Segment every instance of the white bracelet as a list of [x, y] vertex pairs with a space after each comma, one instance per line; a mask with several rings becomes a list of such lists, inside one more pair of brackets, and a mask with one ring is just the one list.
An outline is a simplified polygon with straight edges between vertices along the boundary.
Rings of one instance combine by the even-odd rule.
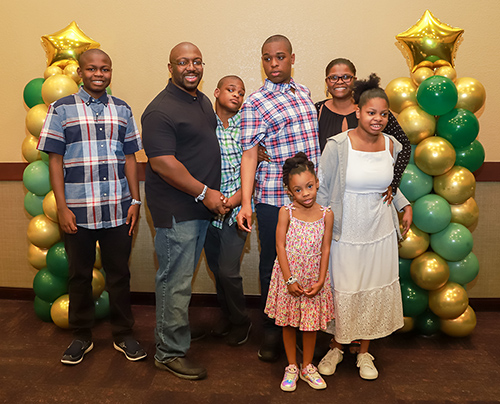
[[203, 189], [202, 193], [195, 198], [195, 202], [198, 202], [204, 200], [206, 193], [208, 188], [207, 185], [204, 185], [204, 189]]
[[142, 205], [142, 202], [138, 200], [134, 199], [132, 199], [131, 204], [132, 205], [140, 205], [138, 206]]
[[296, 277], [292, 276], [290, 276], [290, 278], [285, 282], [287, 286], [291, 285], [299, 281], [298, 280]]

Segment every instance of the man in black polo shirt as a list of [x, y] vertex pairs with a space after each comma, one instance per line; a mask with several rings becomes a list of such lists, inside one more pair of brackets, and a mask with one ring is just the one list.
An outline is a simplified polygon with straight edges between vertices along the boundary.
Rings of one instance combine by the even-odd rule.
[[206, 377], [206, 370], [185, 357], [190, 345], [190, 331], [188, 317], [192, 277], [203, 247], [208, 226], [213, 213], [225, 213], [229, 210], [224, 207], [225, 198], [220, 192], [220, 151], [216, 131], [216, 119], [211, 103], [207, 97], [197, 89], [203, 74], [202, 52], [194, 45], [183, 41], [171, 50], [168, 68], [172, 76], [167, 86], [147, 107], [142, 117], [143, 145], [149, 160], [146, 170], [146, 197], [156, 230], [155, 245], [159, 266], [156, 276], [156, 345], [155, 364], [158, 368], [170, 371], [179, 377], [187, 379], [201, 379]]

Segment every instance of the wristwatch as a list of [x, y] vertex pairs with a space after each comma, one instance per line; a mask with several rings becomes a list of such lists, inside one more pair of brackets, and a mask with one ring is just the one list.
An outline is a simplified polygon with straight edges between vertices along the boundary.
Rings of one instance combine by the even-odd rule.
[[142, 202], [140, 200], [132, 199], [131, 204], [132, 205], [140, 205], [138, 206], [142, 205]]
[[195, 202], [203, 201], [204, 199], [208, 188], [207, 185], [204, 185], [204, 187], [202, 193], [195, 198]]

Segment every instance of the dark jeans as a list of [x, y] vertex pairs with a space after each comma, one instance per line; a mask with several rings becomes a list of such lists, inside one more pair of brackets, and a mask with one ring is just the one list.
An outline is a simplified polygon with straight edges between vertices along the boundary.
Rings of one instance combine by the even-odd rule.
[[74, 332], [76, 338], [91, 339], [91, 328], [94, 324], [94, 318], [95, 308], [92, 293], [92, 273], [95, 260], [96, 242], [99, 241], [102, 262], [106, 275], [106, 288], [109, 294], [110, 310], [110, 321], [113, 336], [115, 340], [131, 334], [134, 322], [130, 302], [130, 275], [128, 263], [132, 242], [132, 237], [128, 235], [130, 226], [125, 224], [119, 227], [93, 230], [79, 227], [76, 234], [65, 234], [65, 247], [68, 258], [69, 270], [69, 323]]
[[234, 325], [240, 325], [250, 321], [246, 309], [242, 279], [240, 272], [241, 257], [247, 236], [246, 232], [239, 230], [235, 222], [229, 227], [227, 217], [223, 224], [223, 228], [219, 229], [212, 225], [209, 225], [204, 247], [208, 265], [214, 276], [216, 283], [217, 297], [224, 316]]
[[259, 203], [255, 208], [257, 217], [259, 237], [261, 251], [260, 252], [259, 271], [261, 291], [261, 307], [263, 319], [264, 332], [279, 332], [279, 327], [275, 326], [274, 320], [270, 319], [264, 312], [268, 294], [272, 272], [277, 253], [276, 252], [276, 231], [279, 213], [279, 208], [271, 205]]

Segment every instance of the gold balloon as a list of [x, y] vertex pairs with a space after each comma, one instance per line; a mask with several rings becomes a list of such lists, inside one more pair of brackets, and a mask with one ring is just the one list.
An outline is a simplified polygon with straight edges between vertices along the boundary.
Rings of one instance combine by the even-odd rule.
[[52, 221], [43, 214], [41, 214], [32, 218], [28, 226], [27, 235], [30, 242], [36, 246], [40, 248], [49, 248], [61, 239], [60, 231], [58, 224]]
[[50, 191], [50, 192], [45, 195], [43, 202], [43, 209], [44, 213], [48, 218], [54, 222], [58, 223], [58, 217], [57, 206], [55, 196], [53, 190]]
[[404, 324], [403, 327], [396, 331], [399, 333], [404, 333], [412, 331], [414, 329], [414, 325], [415, 321], [413, 317], [403, 317]]
[[46, 267], [46, 256], [48, 251], [49, 250], [44, 248], [40, 248], [32, 244], [30, 244], [28, 248], [28, 262], [35, 268], [39, 270], [45, 267]]
[[66, 27], [50, 35], [45, 35], [41, 37], [42, 46], [46, 53], [47, 66], [51, 65], [55, 62], [68, 59], [78, 60], [82, 53], [89, 49], [97, 48], [101, 45], [89, 37], [79, 28], [75, 21], [73, 21]]
[[54, 65], [47, 67], [44, 72], [44, 78], [46, 79], [51, 76], [58, 74], [63, 74], [63, 70], [59, 67]]
[[69, 294], [64, 294], [54, 301], [51, 307], [51, 317], [54, 323], [61, 328], [65, 329], [69, 328]]
[[426, 67], [420, 67], [411, 73], [411, 78], [416, 86], [420, 85], [423, 81], [430, 77], [434, 76], [434, 71], [432, 68]]
[[461, 77], [463, 78], [458, 78], [455, 84], [458, 92], [458, 100], [456, 108], [461, 108], [466, 109], [474, 113], [476, 112], [484, 105], [486, 97], [486, 92], [484, 86], [477, 80], [473, 78], [467, 77]]
[[456, 52], [464, 30], [459, 28], [455, 28], [443, 23], [433, 16], [433, 14], [427, 9], [424, 14], [418, 22], [412, 27], [396, 36], [400, 49], [407, 60], [410, 70], [430, 56], [436, 56], [444, 60], [449, 62], [454, 66]]
[[71, 63], [73, 64], [68, 64], [64, 69], [63, 73], [67, 76], [72, 78], [75, 82], [77, 84], [81, 83], [81, 79], [77, 71], [79, 67], [78, 64]]
[[34, 136], [38, 138], [45, 120], [48, 108], [45, 104], [39, 104], [32, 107], [27, 113], [25, 121], [28, 131]]
[[78, 92], [78, 86], [73, 79], [63, 74], [59, 74], [50, 77], [46, 79], [42, 86], [42, 97], [45, 103], [48, 105], [57, 100], [63, 97]]
[[439, 76], [443, 76], [448, 78], [454, 82], [456, 82], [456, 80], [457, 76], [456, 71], [453, 67], [449, 66], [444, 66], [437, 68], [434, 73], [434, 75]]
[[[470, 198], [474, 196], [476, 185], [475, 176], [467, 169], [460, 166], [455, 166], [444, 174], [435, 177], [433, 181], [434, 192], [447, 200], [451, 204], [462, 204]], [[418, 160], [416, 156], [414, 160]]]
[[436, 127], [436, 121], [435, 117], [422, 110], [419, 106], [410, 106], [401, 111], [398, 117], [398, 121], [403, 130], [412, 144], [417, 144], [426, 138], [434, 135]]
[[94, 268], [100, 269], [102, 268], [101, 253], [100, 247], [98, 241], [96, 244], [96, 252], [95, 259]]
[[476, 316], [474, 311], [469, 305], [464, 313], [458, 317], [454, 319], [441, 319], [441, 331], [446, 334], [453, 337], [464, 337], [472, 333], [476, 326], [477, 322]]
[[414, 72], [418, 69], [424, 67], [428, 68], [432, 70], [434, 69], [434, 63], [430, 61], [426, 60], [424, 60], [413, 67], [412, 72]]
[[433, 69], [438, 69], [442, 67], [452, 67], [451, 63], [448, 62], [448, 61], [440, 59], [440, 60], [435, 61], [433, 64]]
[[30, 163], [41, 159], [40, 153], [37, 149], [38, 139], [30, 134], [28, 134], [23, 141], [22, 146], [22, 154], [25, 159]]
[[102, 273], [97, 269], [93, 269], [92, 288], [92, 292], [94, 300], [97, 300], [104, 290], [105, 288], [105, 279]]
[[412, 80], [406, 77], [402, 77], [393, 80], [388, 84], [385, 90], [390, 102], [390, 109], [396, 113], [400, 113], [404, 109], [410, 106], [417, 106], [416, 95], [416, 87], [413, 83]]
[[417, 257], [411, 262], [410, 273], [412, 279], [417, 285], [426, 290], [436, 290], [445, 285], [448, 280], [450, 272], [447, 262], [437, 254], [433, 252], [425, 252], [425, 253]]
[[425, 173], [434, 176], [441, 175], [449, 171], [454, 165], [456, 158], [456, 152], [452, 145], [445, 139], [437, 136], [433, 136], [425, 139], [418, 144], [415, 150], [415, 155], [414, 160], [419, 169]]
[[453, 319], [463, 314], [468, 305], [468, 298], [467, 293], [463, 287], [457, 283], [453, 282], [447, 282], [444, 286], [437, 290], [433, 290], [429, 292], [429, 307], [435, 315], [443, 319]]
[[73, 59], [64, 59], [51, 63], [53, 64], [50, 66], [55, 66], [60, 68], [61, 70], [61, 74], [63, 74], [63, 72], [62, 72], [68, 65], [73, 64], [78, 64], [78, 61], [77, 61]]
[[475, 199], [472, 197], [468, 199], [468, 200], [461, 204], [455, 205], [450, 205], [452, 217], [450, 222], [459, 223], [467, 227], [474, 225], [477, 221], [479, 216], [479, 209]]
[[412, 259], [422, 254], [428, 249], [430, 237], [429, 234], [422, 231], [412, 224], [406, 236], [404, 241], [400, 243], [399, 252], [399, 257], [406, 259]]

